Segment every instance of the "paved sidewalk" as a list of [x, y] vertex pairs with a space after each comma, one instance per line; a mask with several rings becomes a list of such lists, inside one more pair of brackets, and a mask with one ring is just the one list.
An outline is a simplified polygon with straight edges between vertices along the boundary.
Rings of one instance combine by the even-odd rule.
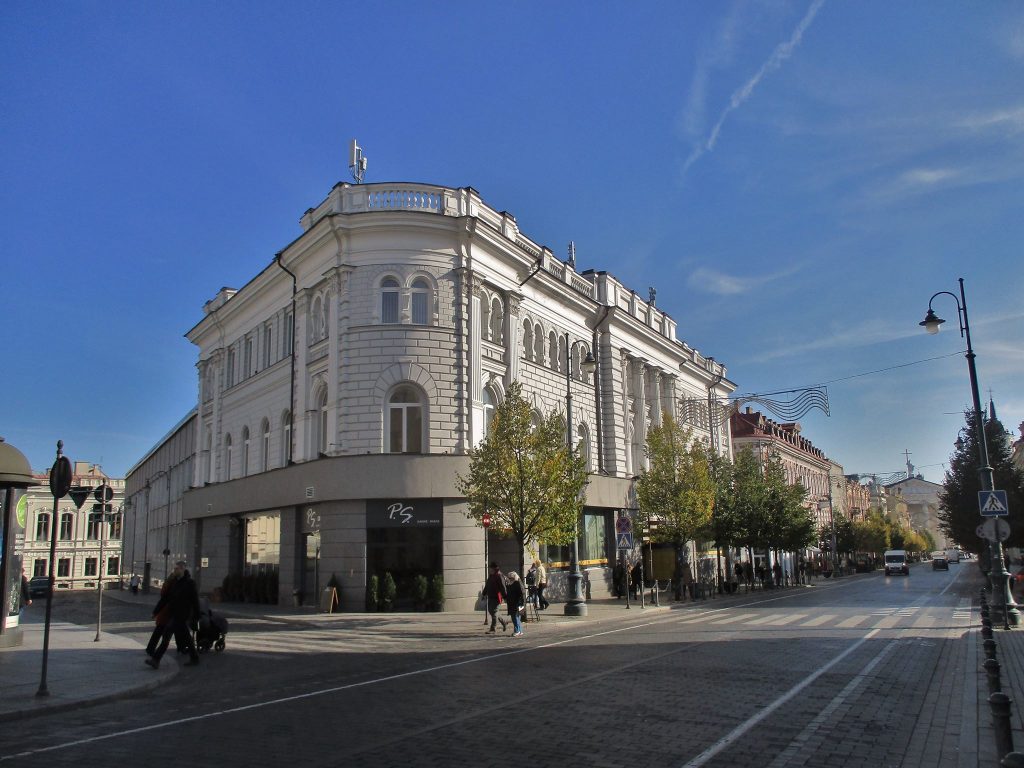
[[36, 694], [41, 689], [44, 629], [44, 622], [22, 622], [23, 645], [0, 649], [0, 721], [37, 714], [68, 709], [121, 697], [157, 687], [171, 679], [178, 671], [177, 663], [165, 663], [156, 671], [143, 664], [145, 646], [129, 638], [101, 631], [98, 642], [95, 629], [62, 622], [51, 622], [47, 659], [46, 696]]

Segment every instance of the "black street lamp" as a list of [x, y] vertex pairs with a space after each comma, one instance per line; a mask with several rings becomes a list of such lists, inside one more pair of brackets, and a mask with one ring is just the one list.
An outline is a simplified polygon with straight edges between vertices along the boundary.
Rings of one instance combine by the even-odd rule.
[[[579, 567], [579, 532], [577, 524], [572, 546], [571, 568], [569, 576], [569, 596], [564, 608], [564, 615], [581, 617], [587, 615], [587, 607], [582, 588], [582, 574]], [[577, 344], [585, 344], [581, 341], [570, 341], [569, 333], [565, 332], [566, 366], [566, 411], [567, 423], [566, 430], [567, 448], [571, 459], [574, 451], [571, 380], [572, 369], [571, 362], [571, 354]], [[587, 354], [580, 366], [582, 372], [590, 375], [596, 368], [596, 361], [588, 349]]]
[[[945, 322], [934, 313], [931, 306], [933, 299], [940, 295], [950, 295], [957, 305], [961, 336], [966, 339], [967, 349], [965, 354], [968, 364], [972, 394], [979, 459], [979, 477], [982, 490], [994, 490], [993, 470], [990, 466], [982, 413], [974, 353], [971, 341], [963, 278], [959, 278], [960, 297], [948, 291], [936, 292], [930, 299], [925, 319], [919, 323], [930, 334], [937, 334], [941, 324]], [[1020, 614], [1009, 587], [1009, 576], [1004, 567], [1002, 543], [998, 539], [990, 544], [990, 556], [991, 562], [990, 583], [993, 600], [992, 608], [995, 619], [1002, 619], [1005, 629], [1020, 625]]]

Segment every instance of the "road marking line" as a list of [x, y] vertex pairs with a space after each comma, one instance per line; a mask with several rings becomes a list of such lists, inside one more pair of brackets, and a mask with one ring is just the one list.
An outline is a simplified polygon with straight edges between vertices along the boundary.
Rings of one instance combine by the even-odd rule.
[[838, 618], [838, 614], [824, 614], [801, 624], [804, 627], [816, 627]]
[[787, 614], [782, 613], [780, 614], [770, 614], [748, 622], [749, 624], [754, 626], [772, 623], [786, 616]]
[[877, 629], [887, 629], [895, 627], [896, 625], [900, 623], [902, 617], [897, 615], [893, 615], [879, 621], [874, 625]]
[[783, 626], [807, 618], [808, 614], [797, 614], [785, 616], [777, 621], [767, 622], [774, 626]]
[[736, 622], [748, 619], [757, 615], [749, 613], [713, 620], [707, 623], [717, 625], [722, 625]]
[[712, 758], [806, 688], [877, 634], [879, 630], [873, 629], [836, 657], [800, 682], [748, 720], [738, 726], [699, 755], [685, 764], [682, 768], [697, 768], [705, 764]]
[[870, 616], [864, 615], [856, 615], [844, 620], [836, 625], [839, 628], [851, 628], [856, 626], [871, 618]]

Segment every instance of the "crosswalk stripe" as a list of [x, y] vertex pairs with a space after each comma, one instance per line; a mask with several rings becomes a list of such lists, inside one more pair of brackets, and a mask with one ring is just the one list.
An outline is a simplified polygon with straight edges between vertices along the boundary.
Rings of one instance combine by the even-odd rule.
[[794, 614], [785, 616], [776, 621], [766, 622], [774, 626], [783, 626], [807, 618], [808, 614]]
[[902, 617], [898, 615], [893, 615], [879, 621], [875, 624], [875, 628], [884, 629], [892, 628], [893, 627], [900, 623]]
[[835, 614], [825, 614], [805, 622], [800, 626], [809, 627], [815, 627], [820, 626], [839, 617]]
[[719, 625], [728, 624], [748, 619], [757, 614], [740, 614], [740, 615], [722, 618], [709, 622], [710, 624]]
[[787, 614], [770, 614], [747, 623], [751, 625], [761, 625], [773, 623]]
[[835, 625], [840, 628], [851, 628], [857, 626], [865, 621], [870, 619], [870, 616], [864, 615], [855, 615]]

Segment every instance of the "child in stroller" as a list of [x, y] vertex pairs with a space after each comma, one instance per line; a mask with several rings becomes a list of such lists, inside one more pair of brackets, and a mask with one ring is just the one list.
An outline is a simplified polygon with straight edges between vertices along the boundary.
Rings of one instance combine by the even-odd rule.
[[208, 652], [212, 646], [218, 652], [223, 651], [225, 647], [225, 636], [228, 631], [228, 622], [226, 618], [214, 613], [209, 607], [208, 601], [205, 600], [201, 603], [195, 638], [197, 650], [201, 652]]

